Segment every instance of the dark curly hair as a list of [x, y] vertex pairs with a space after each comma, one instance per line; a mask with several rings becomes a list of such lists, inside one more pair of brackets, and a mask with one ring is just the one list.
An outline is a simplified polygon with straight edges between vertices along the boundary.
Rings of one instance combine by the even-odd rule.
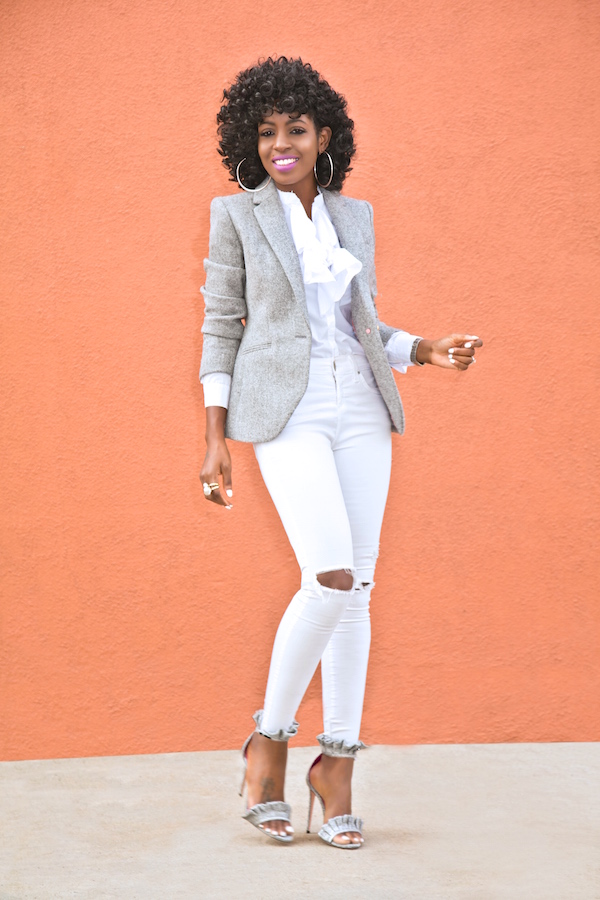
[[[312, 66], [301, 59], [292, 59], [282, 56], [276, 59], [270, 58], [239, 73], [231, 87], [223, 92], [223, 104], [217, 116], [219, 143], [218, 151], [223, 158], [223, 165], [231, 172], [231, 181], [236, 181], [236, 168], [241, 159], [246, 158], [242, 172], [244, 184], [251, 188], [258, 186], [267, 176], [258, 154], [258, 127], [262, 120], [272, 112], [306, 114], [310, 115], [318, 131], [327, 126], [331, 128], [332, 136], [327, 149], [334, 161], [334, 174], [329, 190], [340, 191], [346, 176], [351, 169], [350, 162], [355, 152], [353, 130], [354, 124], [347, 114], [347, 104], [345, 98], [333, 90]], [[325, 182], [329, 177], [329, 164], [325, 159], [322, 175], [319, 170], [319, 180]]]

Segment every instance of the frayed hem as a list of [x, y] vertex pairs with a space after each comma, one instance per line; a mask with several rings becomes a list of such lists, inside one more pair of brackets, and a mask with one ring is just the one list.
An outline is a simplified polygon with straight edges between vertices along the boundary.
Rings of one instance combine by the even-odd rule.
[[321, 748], [323, 755], [334, 757], [348, 757], [355, 759], [358, 752], [363, 749], [368, 749], [366, 744], [359, 740], [355, 743], [351, 743], [341, 739], [337, 739], [325, 734], [321, 734], [317, 736], [317, 740]]

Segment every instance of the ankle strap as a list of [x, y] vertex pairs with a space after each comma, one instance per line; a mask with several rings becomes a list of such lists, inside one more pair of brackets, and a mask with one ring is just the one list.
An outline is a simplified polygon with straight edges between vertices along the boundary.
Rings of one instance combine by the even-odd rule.
[[324, 734], [317, 736], [317, 740], [321, 748], [323, 755], [334, 757], [349, 757], [356, 759], [357, 752], [363, 749], [367, 749], [367, 745], [360, 741], [354, 744], [351, 744], [343, 740], [337, 740]]
[[256, 725], [255, 731], [268, 738], [275, 741], [283, 741], [287, 742], [290, 738], [295, 736], [298, 730], [299, 724], [297, 721], [293, 720], [288, 730], [282, 729], [276, 732], [268, 732], [262, 728], [262, 722], [264, 715], [264, 709], [259, 709], [252, 715]]

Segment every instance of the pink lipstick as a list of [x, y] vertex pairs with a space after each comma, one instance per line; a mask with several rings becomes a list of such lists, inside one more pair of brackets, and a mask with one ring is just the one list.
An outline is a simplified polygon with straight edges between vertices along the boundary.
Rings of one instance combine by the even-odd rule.
[[276, 169], [280, 171], [289, 171], [296, 165], [299, 160], [299, 158], [291, 156], [283, 156], [279, 157], [275, 157], [272, 161]]

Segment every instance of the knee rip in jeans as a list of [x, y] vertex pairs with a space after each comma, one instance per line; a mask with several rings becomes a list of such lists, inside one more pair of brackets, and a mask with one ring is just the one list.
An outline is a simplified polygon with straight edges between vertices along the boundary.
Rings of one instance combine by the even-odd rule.
[[353, 569], [341, 569], [337, 570], [329, 570], [322, 572], [316, 574], [316, 579], [320, 587], [333, 591], [343, 593], [348, 593], [355, 588], [356, 577]]
[[361, 582], [356, 586], [356, 590], [360, 590], [361, 589], [366, 590], [368, 588], [369, 592], [374, 588], [375, 584], [375, 582], [371, 581], [369, 582]]
[[379, 554], [379, 546], [371, 552], [361, 557], [357, 569], [357, 579], [356, 590], [367, 590], [370, 592], [375, 586], [373, 579], [377, 561]]

